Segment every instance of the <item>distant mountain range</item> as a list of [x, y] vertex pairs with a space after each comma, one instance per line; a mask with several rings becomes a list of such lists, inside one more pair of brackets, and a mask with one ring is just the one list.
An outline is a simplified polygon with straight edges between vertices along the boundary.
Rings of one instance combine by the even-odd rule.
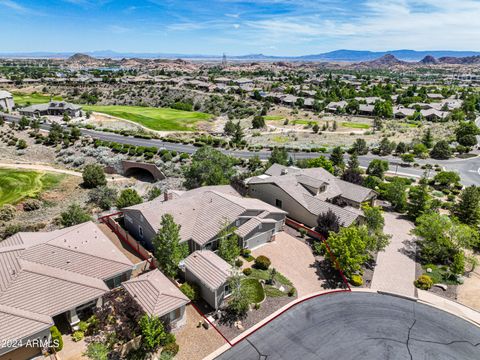
[[[467, 57], [480, 56], [480, 52], [470, 51], [461, 51], [441, 50], [427, 51], [405, 50], [396, 50], [380, 52], [355, 50], [337, 50], [329, 52], [317, 54], [298, 56], [273, 56], [261, 54], [252, 54], [237, 56], [228, 56], [228, 59], [233, 60], [245, 61], [249, 60], [256, 61], [323, 61], [328, 62], [332, 61], [361, 62], [371, 61], [382, 57], [386, 55], [392, 55], [398, 60], [410, 62], [417, 62], [429, 57], [437, 59], [440, 58], [462, 58]], [[117, 52], [108, 50], [81, 53], [96, 58], [110, 58], [114, 59], [129, 58], [151, 59], [155, 58], [170, 59], [179, 59], [220, 60], [223, 55], [188, 54], [166, 53], [129, 53]], [[26, 52], [24, 53], [19, 52], [15, 53], [0, 53], [0, 58], [59, 58], [63, 59], [68, 58], [75, 54], [74, 52]]]

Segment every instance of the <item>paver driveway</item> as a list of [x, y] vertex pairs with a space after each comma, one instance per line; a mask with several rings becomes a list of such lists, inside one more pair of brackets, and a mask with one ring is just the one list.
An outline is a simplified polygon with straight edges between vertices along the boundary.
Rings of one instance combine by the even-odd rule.
[[324, 281], [320, 277], [316, 262], [312, 252], [309, 246], [290, 235], [284, 232], [277, 234], [275, 241], [264, 245], [252, 251], [252, 255], [256, 257], [260, 255], [264, 255], [270, 258], [273, 267], [292, 281], [297, 291], [299, 297], [318, 291], [323, 290], [322, 285]]
[[416, 264], [411, 255], [415, 251], [413, 243], [414, 237], [409, 233], [413, 228], [413, 224], [409, 221], [402, 219], [398, 213], [394, 213], [384, 212], [385, 224], [384, 232], [392, 235], [391, 242], [383, 252], [379, 252], [377, 259], [377, 263], [372, 280], [371, 288], [377, 290], [390, 291], [396, 293], [413, 297], [415, 294], [415, 288], [413, 284], [415, 277], [415, 270]]

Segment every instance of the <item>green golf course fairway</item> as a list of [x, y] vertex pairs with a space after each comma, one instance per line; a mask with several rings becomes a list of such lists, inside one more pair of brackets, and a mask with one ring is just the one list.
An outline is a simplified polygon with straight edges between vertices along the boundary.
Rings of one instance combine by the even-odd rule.
[[160, 108], [133, 106], [129, 106], [113, 105], [109, 106], [93, 105], [86, 105], [82, 107], [85, 111], [90, 110], [96, 112], [103, 113], [120, 118], [132, 121], [153, 130], [164, 131], [192, 131], [196, 130], [195, 124], [200, 121], [210, 120], [211, 115], [205, 113], [184, 111], [167, 108]]
[[66, 175], [36, 171], [8, 169], [0, 168], [0, 206], [7, 204], [15, 204], [28, 197], [36, 197], [43, 191], [50, 189], [57, 185]]
[[[14, 100], [17, 105], [21, 106], [25, 106], [28, 104], [37, 104], [48, 103], [50, 100], [50, 95], [37, 93], [26, 94], [22, 93], [15, 93], [14, 91], [13, 96]], [[51, 99], [58, 101], [62, 100], [62, 97], [58, 96], [55, 96]]]

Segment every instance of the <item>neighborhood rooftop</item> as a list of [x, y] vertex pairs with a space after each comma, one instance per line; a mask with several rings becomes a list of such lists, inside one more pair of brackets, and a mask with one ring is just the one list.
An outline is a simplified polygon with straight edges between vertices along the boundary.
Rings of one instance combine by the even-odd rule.
[[193, 273], [201, 282], [211, 290], [215, 290], [225, 283], [230, 276], [231, 276], [232, 266], [213, 252], [209, 250], [199, 250], [194, 252], [183, 260], [186, 271]]
[[141, 275], [122, 284], [129, 293], [139, 304], [146, 313], [161, 317], [182, 306], [186, 305], [190, 301], [165, 275], [157, 269]]

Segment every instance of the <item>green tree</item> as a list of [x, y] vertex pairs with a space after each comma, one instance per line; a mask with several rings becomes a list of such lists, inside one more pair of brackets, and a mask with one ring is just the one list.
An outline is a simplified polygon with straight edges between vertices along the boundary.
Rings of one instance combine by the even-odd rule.
[[367, 249], [371, 251], [383, 251], [390, 242], [391, 235], [384, 234], [384, 228], [385, 222], [381, 208], [373, 206], [367, 205], [363, 205], [362, 209], [364, 213], [365, 221], [365, 225], [367, 229], [369, 236], [369, 241], [367, 244]]
[[141, 330], [142, 340], [142, 346], [146, 352], [153, 352], [158, 349], [166, 338], [167, 334], [165, 330], [162, 322], [159, 317], [155, 316], [150, 316], [145, 314], [139, 321], [139, 325]]
[[220, 257], [233, 266], [236, 260], [240, 254], [239, 237], [235, 232], [237, 227], [231, 227], [226, 220], [218, 236], [219, 241], [218, 254]]
[[359, 155], [363, 155], [367, 154], [369, 150], [367, 144], [365, 140], [361, 138], [357, 138], [349, 151], [351, 153], [356, 153]]
[[411, 233], [419, 237], [417, 243], [419, 247], [419, 253], [421, 258], [424, 263], [433, 263], [448, 264], [453, 261], [453, 256], [464, 249], [471, 248], [474, 243], [478, 240], [478, 231], [465, 224], [462, 224], [446, 215], [441, 215], [435, 212], [429, 212], [417, 218], [416, 226]]
[[[367, 248], [367, 244], [369, 241], [367, 240], [368, 234], [366, 227], [362, 226], [362, 227], [351, 226], [346, 228], [341, 228], [338, 233], [332, 232], [329, 234], [328, 241], [331, 252], [332, 255], [337, 259], [339, 267], [343, 272], [349, 278], [359, 271], [364, 263], [368, 260], [369, 256]], [[320, 246], [325, 253], [327, 250], [323, 241]]]
[[375, 176], [383, 180], [385, 172], [388, 171], [389, 167], [389, 162], [385, 160], [375, 159], [370, 162], [370, 163], [367, 169], [367, 174], [370, 175]]
[[241, 286], [241, 282], [242, 278], [240, 274], [234, 271], [229, 278], [228, 283], [231, 290], [231, 295], [228, 304], [227, 308], [230, 314], [236, 317], [241, 317], [246, 314], [249, 308], [249, 303], [248, 294], [245, 288]]
[[454, 255], [453, 258], [452, 264], [450, 268], [453, 274], [459, 275], [463, 275], [465, 271], [465, 257], [464, 252], [460, 251]]
[[20, 131], [21, 130], [23, 130], [30, 125], [30, 121], [27, 117], [23, 116], [22, 116], [18, 123]]
[[432, 148], [433, 146], [433, 136], [429, 127], [426, 132], [424, 134], [422, 138], [421, 143], [428, 149]]
[[229, 136], [232, 136], [235, 132], [235, 128], [236, 130], [235, 124], [232, 120], [228, 119], [224, 126], [224, 133]]
[[235, 130], [232, 136], [232, 139], [233, 143], [238, 144], [240, 144], [242, 141], [244, 137], [244, 133], [239, 120], [235, 125]]
[[344, 150], [339, 146], [338, 146], [334, 148], [333, 149], [330, 155], [330, 162], [331, 160], [333, 166], [342, 170], [345, 168], [344, 155]]
[[276, 164], [284, 165], [288, 165], [289, 156], [287, 151], [285, 148], [281, 148], [275, 147], [272, 151], [270, 157], [268, 161], [270, 166], [271, 165]]
[[395, 150], [396, 154], [402, 154], [406, 153], [408, 149], [406, 144], [403, 142], [399, 142], [397, 145]]
[[161, 269], [167, 276], [174, 277], [177, 275], [178, 270], [178, 266], [181, 260], [188, 256], [188, 244], [185, 242], [181, 243], [180, 230], [181, 226], [175, 223], [172, 215], [168, 214], [164, 214], [161, 219], [160, 227], [157, 233], [154, 237], [152, 241], [154, 248], [154, 253]]
[[185, 179], [185, 186], [189, 189], [196, 188], [202, 186], [216, 185], [229, 184], [230, 180], [237, 173], [233, 167], [235, 163], [235, 159], [217, 150], [210, 147], [201, 147], [192, 157], [191, 164], [185, 168], [184, 173]]
[[361, 171], [359, 165], [358, 157], [356, 152], [354, 152], [350, 157], [347, 168], [344, 172], [342, 176], [342, 179], [349, 182], [356, 184], [361, 184], [363, 183], [363, 179], [361, 173]]
[[319, 214], [317, 220], [317, 226], [315, 230], [326, 236], [331, 232], [338, 232], [342, 225], [338, 216], [329, 208], [328, 211]]
[[322, 168], [333, 174], [334, 173], [334, 169], [333, 165], [330, 160], [327, 159], [323, 156], [319, 156], [319, 157], [311, 159], [302, 159], [297, 161], [296, 165], [301, 168]]
[[142, 203], [143, 201], [142, 197], [138, 194], [136, 190], [134, 189], [128, 188], [130, 189], [126, 189], [122, 190], [116, 202], [117, 207], [121, 209]]
[[252, 127], [255, 129], [260, 129], [265, 127], [265, 120], [263, 116], [259, 115], [258, 115], [254, 117], [252, 121]]
[[455, 216], [457, 216], [460, 221], [471, 226], [478, 226], [480, 223], [480, 188], [472, 185], [464, 189], [460, 195], [458, 204], [456, 204], [454, 211]]
[[61, 213], [60, 217], [60, 221], [63, 226], [68, 227], [83, 223], [92, 220], [91, 216], [77, 204], [73, 203], [65, 211]]
[[416, 156], [420, 158], [424, 158], [428, 156], [428, 150], [427, 146], [423, 143], [418, 143], [413, 146], [413, 151], [415, 155]]
[[408, 215], [414, 219], [424, 214], [430, 209], [431, 197], [428, 191], [428, 187], [424, 184], [419, 184], [421, 185], [411, 187], [408, 193], [408, 202], [407, 209]]
[[380, 156], [385, 156], [391, 154], [395, 149], [396, 148], [396, 144], [395, 143], [390, 141], [387, 137], [383, 137], [378, 147], [378, 152]]
[[390, 202], [395, 210], [399, 212], [405, 212], [407, 205], [407, 198], [406, 191], [407, 187], [402, 179], [395, 177], [391, 182], [386, 185], [386, 189], [384, 195], [385, 199]]
[[454, 171], [441, 171], [435, 175], [433, 179], [436, 186], [442, 188], [449, 188], [457, 186], [460, 182], [460, 178], [459, 174]]
[[448, 142], [444, 140], [441, 140], [437, 142], [433, 148], [430, 153], [430, 156], [435, 159], [449, 159], [452, 155], [452, 151]]
[[63, 340], [62, 335], [56, 326], [52, 326], [50, 329], [51, 337], [51, 348], [56, 352], [60, 352], [63, 348]]
[[107, 181], [103, 167], [97, 164], [89, 164], [85, 166], [82, 174], [83, 178], [83, 183], [85, 187], [90, 188], [94, 188], [100, 186], [106, 185]]
[[467, 122], [461, 122], [455, 131], [456, 139], [459, 144], [464, 146], [471, 147], [476, 145], [477, 143], [476, 135], [480, 135], [480, 128], [472, 121]]

